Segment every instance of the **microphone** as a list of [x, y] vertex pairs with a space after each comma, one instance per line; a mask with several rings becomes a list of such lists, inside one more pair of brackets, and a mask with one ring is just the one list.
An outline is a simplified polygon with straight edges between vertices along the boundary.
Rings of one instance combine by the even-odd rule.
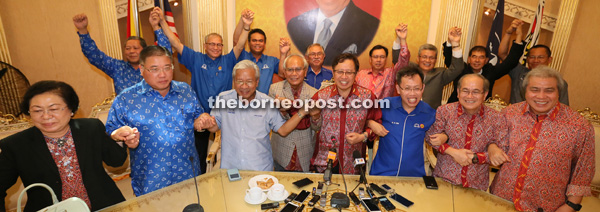
[[197, 203], [192, 203], [186, 206], [183, 210], [183, 212], [204, 212], [204, 210], [202, 206], [200, 205], [200, 201], [199, 196], [197, 183], [194, 165], [194, 157], [190, 155], [189, 159], [191, 163], [193, 174], [194, 181], [196, 193], [197, 195]]
[[[335, 161], [337, 154], [335, 148], [331, 148], [328, 153], [327, 160], [327, 167], [324, 173], [323, 179], [325, 183], [325, 184], [329, 186], [331, 183], [332, 174], [333, 162]], [[333, 142], [334, 146], [337, 141], [333, 135], [331, 138], [332, 144]]]
[[354, 167], [359, 169], [360, 171], [360, 175], [359, 184], [362, 183], [367, 183], [366, 176], [364, 168], [365, 168], [365, 161], [363, 157], [362, 159], [360, 152], [357, 150], [356, 149], [353, 153], [354, 162], [353, 160]]

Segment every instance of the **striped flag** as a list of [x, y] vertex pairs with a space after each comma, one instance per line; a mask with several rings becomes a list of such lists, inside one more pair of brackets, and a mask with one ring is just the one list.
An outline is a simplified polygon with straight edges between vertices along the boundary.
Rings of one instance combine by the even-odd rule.
[[526, 57], [525, 56], [531, 47], [535, 46], [537, 43], [540, 35], [542, 18], [543, 17], [543, 13], [545, 2], [545, 0], [539, 0], [538, 3], [537, 12], [536, 10], [536, 15], [533, 20], [528, 31], [530, 33], [525, 37], [524, 41], [526, 44], [524, 53], [520, 60], [521, 64], [525, 64]]
[[489, 61], [492, 65], [496, 65], [498, 62], [498, 58], [497, 56], [500, 43], [502, 36], [503, 23], [504, 11], [504, 0], [499, 0], [495, 11], [495, 15], [493, 21], [489, 35], [488, 40], [486, 47], [490, 53], [489, 57]]
[[137, 6], [137, 0], [128, 0], [127, 19], [127, 37], [133, 36], [137, 36], [142, 37], [142, 31], [141, 26], [139, 22], [139, 18]]
[[161, 7], [165, 14], [164, 15], [165, 19], [171, 30], [175, 35], [178, 39], [179, 37], [175, 27], [174, 19], [172, 11], [168, 0], [162, 0], [164, 4], [162, 8], [160, 5], [161, 0], [155, 0], [155, 6], [157, 7]]

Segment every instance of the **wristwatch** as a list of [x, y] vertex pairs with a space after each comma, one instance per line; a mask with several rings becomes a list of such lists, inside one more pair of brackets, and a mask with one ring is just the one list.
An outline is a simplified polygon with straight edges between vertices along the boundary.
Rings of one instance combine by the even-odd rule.
[[474, 164], [478, 164], [479, 161], [478, 158], [477, 154], [475, 154], [472, 159], [472, 163]]
[[566, 200], [566, 204], [572, 208], [576, 211], [580, 211], [582, 207], [582, 205], [580, 204], [576, 204], [572, 202], [571, 202], [568, 200]]
[[365, 137], [362, 142], [365, 143], [367, 142], [368, 138], [368, 134], [369, 133], [365, 132], [363, 134]]

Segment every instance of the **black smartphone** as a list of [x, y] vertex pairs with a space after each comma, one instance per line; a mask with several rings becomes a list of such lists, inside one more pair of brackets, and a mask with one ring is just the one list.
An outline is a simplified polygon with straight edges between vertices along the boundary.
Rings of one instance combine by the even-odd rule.
[[361, 202], [366, 209], [370, 212], [381, 212], [381, 211], [377, 204], [376, 200], [369, 198], [365, 198], [361, 199]]
[[305, 191], [307, 190], [302, 190], [296, 197], [295, 199], [294, 197], [294, 201], [299, 203], [303, 203], [310, 193], [311, 192]]
[[308, 178], [305, 178], [294, 182], [293, 183], [296, 187], [300, 188], [313, 183], [313, 181]]
[[390, 193], [394, 193], [394, 189], [390, 187], [390, 186], [386, 184], [382, 184], [382, 186], [386, 191]]
[[270, 209], [277, 208], [279, 207], [279, 203], [277, 202], [272, 202], [274, 203], [269, 203], [261, 204], [261, 210], [265, 210]]
[[300, 206], [296, 211], [302, 212], [306, 205], [305, 204], [301, 204]]
[[396, 193], [391, 195], [390, 196], [390, 197], [407, 208], [413, 205], [414, 203], [411, 201]]
[[296, 193], [292, 193], [283, 201], [286, 203], [290, 202], [295, 199], [297, 195]]
[[380, 187], [376, 184], [372, 183], [368, 184], [370, 185], [370, 188], [382, 195], [386, 195], [388, 192]]
[[279, 212], [296, 212], [298, 208], [298, 206], [297, 206], [290, 202], [291, 203], [287, 203]]
[[438, 188], [437, 182], [436, 181], [434, 177], [430, 176], [423, 176], [423, 179], [426, 186], [426, 188], [430, 189], [434, 189], [437, 190]]
[[314, 196], [313, 197], [308, 203], [309, 204], [307, 205], [312, 207], [320, 200], [321, 196], [316, 195]]
[[383, 196], [379, 197], [378, 198], [378, 199], [382, 206], [388, 211], [390, 211], [396, 209], [396, 207], [392, 204], [394, 203], [391, 203], [387, 197]]
[[309, 212], [325, 212], [325, 210], [315, 207]]
[[373, 190], [369, 187], [366, 188], [366, 193], [369, 195], [364, 197], [368, 198], [375, 198], [375, 195]]
[[352, 201], [353, 201], [356, 206], [357, 204], [357, 206], [361, 204], [360, 201], [360, 200], [356, 195], [354, 192], [349, 192], [349, 196]]

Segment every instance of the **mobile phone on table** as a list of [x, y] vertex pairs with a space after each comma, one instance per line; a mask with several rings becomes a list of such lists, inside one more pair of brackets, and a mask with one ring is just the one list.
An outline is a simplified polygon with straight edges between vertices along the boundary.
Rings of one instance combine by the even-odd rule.
[[325, 210], [315, 207], [309, 212], [325, 212]]
[[381, 212], [381, 211], [377, 204], [376, 200], [369, 198], [363, 198], [362, 197], [361, 202], [365, 208], [366, 208], [368, 212]]
[[307, 190], [302, 190], [298, 195], [298, 197], [297, 195], [295, 199], [294, 197], [294, 201], [299, 203], [303, 203], [308, 196], [309, 196], [310, 192], [306, 191]]
[[411, 201], [396, 193], [391, 195], [390, 194], [390, 199], [391, 198], [401, 204], [405, 207], [407, 208], [413, 205], [414, 203]]
[[228, 169], [227, 171], [228, 177], [230, 181], [236, 181], [241, 180], [241, 175], [240, 177], [239, 170], [237, 169]]
[[378, 184], [371, 183], [369, 184], [371, 189], [372, 189], [378, 193], [382, 195], [386, 195], [388, 192], [382, 188], [377, 185]]
[[297, 194], [295, 193], [291, 193], [284, 201], [284, 203], [286, 203], [290, 202], [296, 198]]
[[359, 190], [359, 198], [364, 198], [365, 196], [365, 192], [364, 188], [360, 187]]
[[391, 193], [394, 193], [394, 189], [390, 187], [390, 186], [386, 184], [382, 184], [383, 190], [384, 188], [387, 192]]
[[351, 200], [352, 200], [354, 204], [358, 206], [358, 205], [362, 204], [360, 202], [360, 200], [356, 195], [354, 192], [349, 192], [349, 196]]
[[272, 202], [274, 203], [269, 203], [261, 204], [261, 210], [265, 210], [270, 209], [277, 208], [279, 207], [279, 203], [277, 202]]
[[313, 183], [313, 181], [308, 178], [305, 178], [294, 182], [293, 183], [296, 187], [300, 188]]
[[296, 212], [299, 206], [296, 205], [291, 202], [287, 203], [279, 212]]
[[311, 206], [312, 207], [320, 200], [321, 196], [317, 195], [313, 196], [313, 198], [308, 202], [308, 206]]
[[423, 179], [426, 186], [426, 188], [430, 189], [434, 189], [437, 190], [438, 188], [437, 182], [436, 181], [434, 177], [430, 176], [423, 176]]
[[396, 209], [396, 208], [386, 196], [381, 196], [377, 198], [380, 203], [385, 209], [385, 210], [390, 211]]

